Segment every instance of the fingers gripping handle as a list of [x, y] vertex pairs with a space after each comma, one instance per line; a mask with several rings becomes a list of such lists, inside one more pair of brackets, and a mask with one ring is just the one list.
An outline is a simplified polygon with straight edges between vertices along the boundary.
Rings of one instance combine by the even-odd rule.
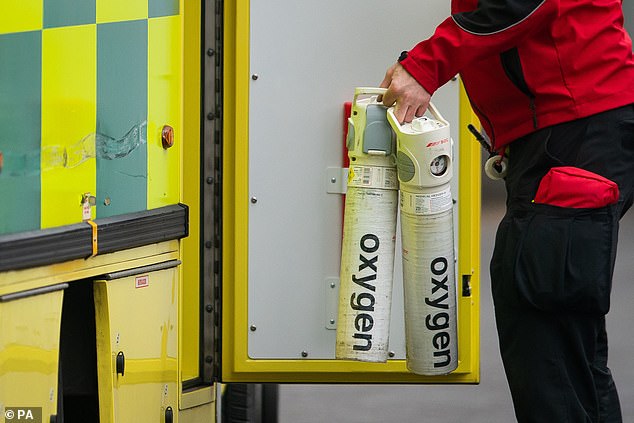
[[[394, 107], [390, 107], [387, 111], [387, 115], [388, 119], [394, 128], [402, 130], [403, 125], [400, 123], [394, 114]], [[428, 110], [435, 119], [447, 125], [449, 124], [443, 117], [439, 111], [431, 101], [428, 106]]]
[[[385, 94], [388, 88], [368, 87], [356, 87], [353, 102], [356, 103], [358, 97], [366, 95], [374, 95], [381, 96]], [[446, 124], [448, 124], [434, 104], [430, 102], [428, 106], [429, 111], [435, 119], [440, 121]], [[390, 119], [397, 123], [399, 127], [401, 126], [394, 116], [394, 107], [388, 108], [388, 119]]]

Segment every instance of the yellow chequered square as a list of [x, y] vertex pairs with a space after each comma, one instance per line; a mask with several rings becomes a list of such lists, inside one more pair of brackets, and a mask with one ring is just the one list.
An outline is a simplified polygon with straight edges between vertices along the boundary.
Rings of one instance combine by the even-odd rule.
[[7, 33], [20, 32], [38, 30], [42, 29], [43, 15], [43, 0], [2, 0], [0, 3], [0, 34]]
[[96, 0], [96, 19], [97, 23], [101, 23], [142, 19], [147, 19], [148, 15], [148, 0]]
[[42, 212], [42, 228], [82, 222], [81, 194], [90, 193], [95, 196], [96, 185], [95, 133], [96, 129], [96, 25], [84, 25], [43, 30], [42, 49], [42, 117], [41, 142], [42, 148], [41, 163], [42, 175], [41, 190]]

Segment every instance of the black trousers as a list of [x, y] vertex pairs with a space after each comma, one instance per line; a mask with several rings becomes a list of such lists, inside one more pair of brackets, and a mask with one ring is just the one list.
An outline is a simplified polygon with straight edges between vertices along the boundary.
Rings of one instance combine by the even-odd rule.
[[[492, 290], [500, 348], [518, 423], [581, 423], [590, 422], [613, 423], [622, 421], [617, 391], [607, 363], [608, 345], [605, 327], [605, 315], [609, 310], [613, 268], [615, 261], [619, 220], [632, 204], [634, 197], [634, 106], [627, 106], [575, 121], [546, 128], [515, 141], [510, 145], [508, 173], [505, 179], [507, 191], [507, 211], [498, 229], [491, 265]], [[571, 166], [595, 173], [618, 183], [620, 197], [616, 204], [587, 208], [571, 208], [533, 202], [541, 180], [552, 167]]]

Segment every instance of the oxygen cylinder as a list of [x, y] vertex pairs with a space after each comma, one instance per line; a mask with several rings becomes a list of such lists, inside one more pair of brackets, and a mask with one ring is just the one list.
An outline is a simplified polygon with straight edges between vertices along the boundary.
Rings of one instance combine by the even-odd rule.
[[414, 119], [411, 123], [401, 125], [395, 117], [392, 108], [387, 111], [388, 120], [396, 132], [397, 142], [397, 165], [400, 188], [400, 209], [403, 273], [406, 346], [406, 361], [408, 369], [414, 373], [425, 375], [442, 375], [455, 370], [458, 364], [455, 265], [453, 217], [453, 202], [450, 187], [453, 165], [450, 126], [431, 103], [429, 109], [434, 118], [422, 117]]
[[395, 138], [386, 117], [386, 108], [377, 101], [377, 95], [383, 94], [386, 90], [377, 88], [356, 88], [352, 106], [352, 114], [348, 121], [348, 133], [346, 141], [350, 161], [345, 205], [340, 276], [340, 285], [335, 358], [374, 362], [386, 362], [388, 355], [388, 343], [392, 290], [398, 202], [398, 183], [395, 160]]

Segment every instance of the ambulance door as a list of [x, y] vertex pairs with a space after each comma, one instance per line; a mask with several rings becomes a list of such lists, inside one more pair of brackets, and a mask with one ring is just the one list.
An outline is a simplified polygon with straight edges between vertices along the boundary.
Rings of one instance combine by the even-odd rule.
[[8, 422], [12, 419], [20, 420], [55, 421], [58, 407], [59, 343], [63, 293], [69, 284], [63, 283], [44, 287], [0, 295], [0, 410]]
[[[387, 363], [335, 360], [343, 208], [347, 169], [344, 147], [345, 103], [351, 101], [356, 86], [377, 86], [400, 52], [433, 33], [434, 27], [449, 15], [449, 3], [443, 0], [385, 2], [380, 0], [346, 1], [326, 0], [311, 5], [287, 0], [267, 2], [240, 0], [224, 3], [224, 27], [222, 33], [222, 60], [206, 61], [205, 73], [222, 71], [221, 97], [216, 85], [205, 90], [205, 116], [222, 116], [221, 193], [221, 226], [216, 232], [221, 240], [220, 289], [222, 310], [219, 334], [221, 349], [219, 379], [224, 382], [479, 383], [479, 174], [479, 146], [469, 136], [465, 126], [474, 119], [457, 77], [435, 93], [433, 101], [451, 125], [451, 134], [454, 144], [454, 176], [452, 180], [455, 237], [458, 326], [458, 368], [446, 376], [424, 376], [411, 373], [406, 367], [400, 242], [397, 238], [388, 359]], [[205, 28], [206, 34], [218, 28]]]
[[95, 314], [97, 338], [97, 372], [99, 383], [99, 399], [101, 422], [128, 421], [159, 421], [169, 423], [176, 421], [178, 401], [178, 365], [177, 361], [178, 343], [178, 296], [179, 288], [177, 267], [180, 263], [177, 259], [159, 264], [107, 274], [94, 282]]

